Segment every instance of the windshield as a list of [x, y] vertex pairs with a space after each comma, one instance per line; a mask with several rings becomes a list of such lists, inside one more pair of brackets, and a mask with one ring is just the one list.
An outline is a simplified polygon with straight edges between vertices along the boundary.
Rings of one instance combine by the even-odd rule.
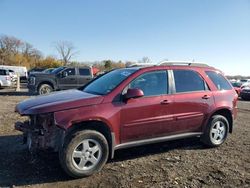
[[60, 72], [62, 70], [66, 68], [64, 67], [60, 67], [53, 69], [54, 70], [50, 72], [53, 74], [56, 74]]
[[43, 71], [41, 72], [48, 73], [53, 73], [51, 72], [55, 69], [51, 68], [48, 68], [50, 69], [46, 69]]
[[130, 75], [136, 71], [139, 70], [135, 68], [133, 69], [120, 69], [114, 70], [106, 74], [95, 80], [84, 88], [83, 91], [89, 93], [101, 95], [104, 95], [109, 93], [115, 88], [124, 80]]

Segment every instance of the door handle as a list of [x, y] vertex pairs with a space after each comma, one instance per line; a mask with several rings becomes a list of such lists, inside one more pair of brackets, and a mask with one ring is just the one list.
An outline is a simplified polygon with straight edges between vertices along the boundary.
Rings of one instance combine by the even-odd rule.
[[212, 96], [206, 95], [205, 95], [201, 98], [204, 99], [208, 99]]
[[162, 100], [161, 103], [163, 105], [171, 103], [171, 101], [167, 100]]

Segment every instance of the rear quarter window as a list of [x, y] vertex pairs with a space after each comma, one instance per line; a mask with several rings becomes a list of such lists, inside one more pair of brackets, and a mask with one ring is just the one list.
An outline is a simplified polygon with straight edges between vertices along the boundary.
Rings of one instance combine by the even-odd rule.
[[229, 83], [227, 79], [220, 73], [212, 71], [205, 71], [208, 76], [212, 81], [214, 83], [218, 90], [231, 90], [232, 88], [232, 87]]

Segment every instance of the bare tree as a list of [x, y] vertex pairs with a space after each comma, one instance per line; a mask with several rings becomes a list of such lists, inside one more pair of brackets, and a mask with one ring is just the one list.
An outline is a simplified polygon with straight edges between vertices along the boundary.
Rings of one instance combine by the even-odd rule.
[[12, 53], [17, 54], [20, 50], [23, 44], [24, 43], [20, 40], [14, 37], [7, 36], [3, 35], [5, 36], [1, 36], [0, 41], [0, 46], [1, 50], [2, 50], [8, 53]]
[[19, 53], [21, 48], [23, 44], [24, 43], [20, 40], [14, 37], [4, 35], [0, 37], [0, 62], [4, 64], [11, 55], [14, 55]]
[[23, 41], [22, 50], [22, 54], [26, 57], [34, 57], [38, 59], [40, 59], [42, 57], [42, 53], [31, 45], [30, 43], [24, 42]]
[[139, 59], [139, 63], [151, 63], [152, 62], [149, 57], [145, 57], [147, 56], [143, 57], [140, 61]]
[[76, 53], [75, 48], [71, 42], [65, 41], [61, 41], [56, 43], [55, 47], [57, 51], [60, 55], [64, 64], [65, 65], [69, 64], [71, 59], [75, 54], [76, 56]]

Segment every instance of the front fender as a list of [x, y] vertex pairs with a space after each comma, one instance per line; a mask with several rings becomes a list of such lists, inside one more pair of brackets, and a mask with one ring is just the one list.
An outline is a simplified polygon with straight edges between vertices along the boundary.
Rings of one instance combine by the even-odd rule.
[[71, 110], [61, 111], [55, 112], [54, 115], [55, 124], [59, 127], [65, 130], [69, 129], [72, 125], [82, 122], [91, 121], [99, 121], [104, 123], [109, 127], [112, 132], [113, 130], [113, 126], [112, 128], [110, 121], [105, 118], [101, 116], [97, 115], [91, 115], [81, 116], [81, 113], [79, 109], [69, 109]]

